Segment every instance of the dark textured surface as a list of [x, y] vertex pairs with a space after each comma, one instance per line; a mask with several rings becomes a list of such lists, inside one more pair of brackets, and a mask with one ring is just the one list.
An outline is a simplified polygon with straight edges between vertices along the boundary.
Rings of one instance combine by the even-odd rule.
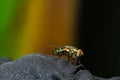
[[12, 60], [8, 58], [3, 57], [1, 58], [0, 59], [0, 65], [3, 63], [9, 62], [12, 61]]
[[[87, 70], [82, 69], [80, 66], [74, 66], [70, 63], [69, 63], [66, 61], [62, 59], [57, 59], [57, 61], [55, 57], [47, 56], [36, 54], [32, 54], [21, 58], [14, 61], [8, 61], [6, 62], [4, 60], [5, 59], [0, 59], [1, 60], [0, 62], [3, 64], [0, 65], [0, 80], [120, 80], [120, 78], [119, 77], [107, 79], [105, 79], [94, 76]], [[1, 62], [5, 62], [6, 63], [4, 63]]]

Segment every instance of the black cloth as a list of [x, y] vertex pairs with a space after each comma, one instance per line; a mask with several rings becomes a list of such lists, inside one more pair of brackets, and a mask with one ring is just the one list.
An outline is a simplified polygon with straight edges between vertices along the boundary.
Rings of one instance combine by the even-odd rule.
[[58, 59], [56, 59], [57, 57], [43, 55], [37, 54], [32, 54], [28, 55], [13, 61], [9, 61], [11, 60], [4, 58], [6, 59], [0, 58], [0, 80], [120, 80], [120, 77], [115, 77], [108, 79], [101, 78], [93, 75], [87, 70], [82, 67], [82, 65], [76, 66], [73, 65], [69, 62], [60, 58]]

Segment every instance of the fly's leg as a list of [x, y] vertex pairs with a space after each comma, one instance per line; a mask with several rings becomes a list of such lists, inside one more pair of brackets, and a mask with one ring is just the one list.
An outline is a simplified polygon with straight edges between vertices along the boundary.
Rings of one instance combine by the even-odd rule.
[[78, 64], [81, 65], [81, 63], [79, 59], [78, 60]]
[[70, 62], [70, 57], [72, 56], [68, 53], [70, 52], [66, 52], [65, 54], [67, 57], [67, 61]]
[[78, 58], [75, 58], [73, 64], [76, 65], [78, 64]]
[[62, 57], [63, 53], [61, 51], [61, 55], [60, 53], [59, 56], [56, 58], [54, 59], [57, 60], [61, 57]]
[[81, 58], [78, 58], [78, 62], [77, 60], [79, 66], [80, 66], [81, 69], [87, 69], [81, 64], [80, 59]]
[[68, 55], [68, 61], [67, 59], [68, 63], [70, 59]]

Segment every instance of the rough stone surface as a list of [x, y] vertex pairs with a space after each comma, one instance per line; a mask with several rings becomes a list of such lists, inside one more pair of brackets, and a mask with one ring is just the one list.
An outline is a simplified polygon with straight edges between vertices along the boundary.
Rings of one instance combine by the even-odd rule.
[[[0, 63], [1, 64], [0, 67], [0, 80], [120, 80], [120, 77], [116, 77], [108, 79], [104, 79], [104, 78], [97, 77], [93, 75], [87, 70], [82, 68], [81, 65], [77, 66], [75, 66], [62, 59], [57, 59], [56, 61], [56, 57], [48, 56], [37, 54], [30, 54], [32, 55], [28, 55], [14, 61], [4, 61], [4, 59], [0, 59], [1, 60]], [[4, 62], [6, 63], [3, 63]]]
[[4, 63], [12, 61], [11, 59], [3, 57], [1, 57], [0, 60], [0, 66], [3, 62]]

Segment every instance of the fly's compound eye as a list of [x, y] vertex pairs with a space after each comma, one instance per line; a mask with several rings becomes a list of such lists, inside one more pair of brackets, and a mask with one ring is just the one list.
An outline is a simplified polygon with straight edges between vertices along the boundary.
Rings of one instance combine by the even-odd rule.
[[85, 54], [83, 52], [80, 48], [77, 53], [77, 56], [81, 56]]

